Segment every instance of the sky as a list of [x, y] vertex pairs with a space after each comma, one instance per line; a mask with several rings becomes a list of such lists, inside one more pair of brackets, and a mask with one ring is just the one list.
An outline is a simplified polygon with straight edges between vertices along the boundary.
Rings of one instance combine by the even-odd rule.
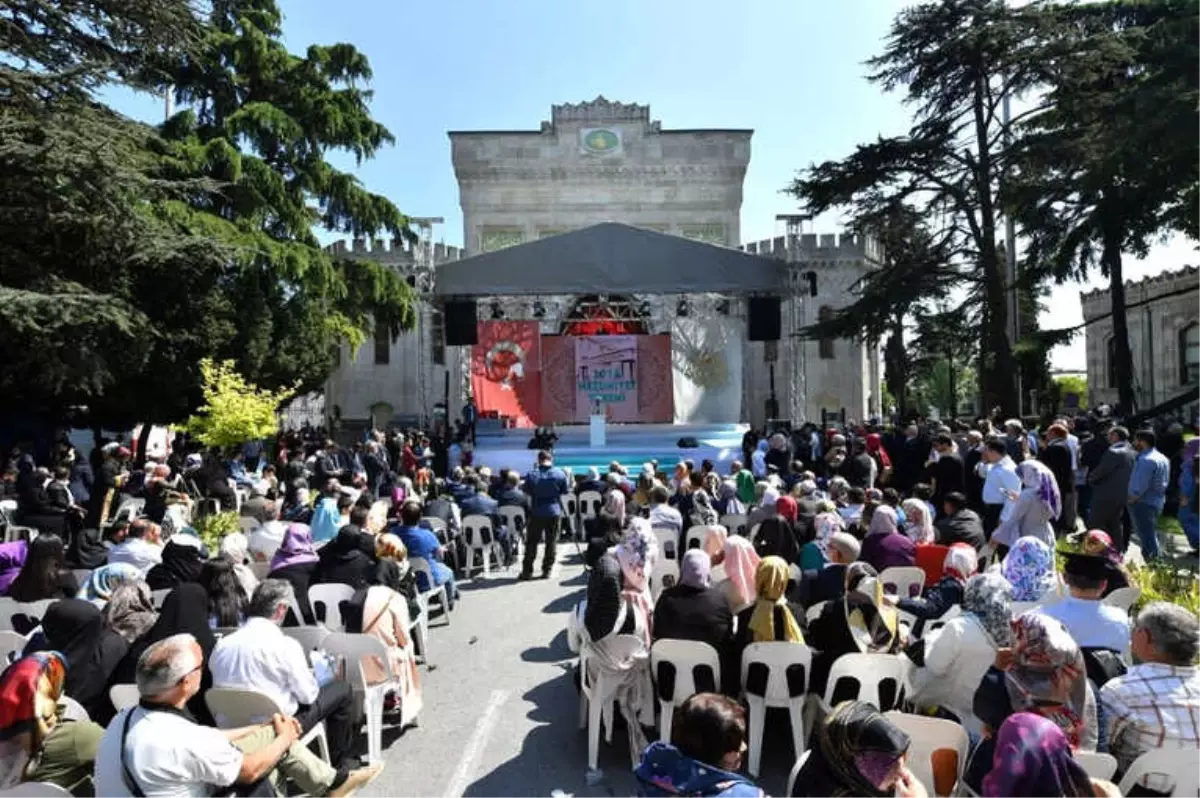
[[[287, 45], [296, 53], [315, 43], [351, 42], [369, 58], [374, 72], [372, 114], [394, 134], [396, 143], [357, 168], [351, 159], [331, 158], [339, 167], [353, 169], [370, 190], [385, 195], [410, 216], [443, 216], [446, 223], [435, 231], [435, 239], [462, 245], [462, 222], [447, 130], [537, 129], [555, 104], [605, 98], [648, 105], [664, 128], [753, 128], [752, 155], [745, 182], [741, 221], [743, 241], [755, 241], [784, 233], [774, 215], [796, 211], [795, 201], [780, 192], [798, 171], [813, 163], [848, 156], [856, 143], [904, 132], [910, 117], [900, 98], [866, 82], [864, 61], [879, 51], [895, 12], [907, 4], [898, 0], [745, 0], [734, 5], [724, 0], [610, 0], [584, 4], [554, 0], [448, 0], [439, 3], [394, 0], [282, 0]], [[1144, 262], [1125, 262], [1129, 280], [1197, 262], [1193, 242], [1174, 240], [1156, 248]], [[1053, 288], [1041, 320], [1042, 327], [1062, 327], [1082, 322], [1078, 284]], [[163, 103], [159, 99], [114, 93], [110, 99], [121, 111], [148, 120], [161, 119]], [[1054, 369], [1084, 370], [1083, 334], [1051, 354]], [[811, 232], [837, 232], [841, 219], [831, 215], [813, 221]]]

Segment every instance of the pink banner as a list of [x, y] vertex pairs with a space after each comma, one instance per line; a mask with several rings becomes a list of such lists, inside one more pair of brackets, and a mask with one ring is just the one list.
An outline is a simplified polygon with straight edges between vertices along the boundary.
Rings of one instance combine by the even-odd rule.
[[638, 341], [637, 336], [581, 336], [575, 338], [576, 421], [585, 421], [591, 413], [601, 412], [614, 422], [632, 422], [641, 421], [638, 404]]

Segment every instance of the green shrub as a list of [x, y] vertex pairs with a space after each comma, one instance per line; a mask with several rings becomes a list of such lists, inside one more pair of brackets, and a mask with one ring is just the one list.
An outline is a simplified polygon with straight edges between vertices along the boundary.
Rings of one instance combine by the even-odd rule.
[[217, 514], [207, 515], [195, 521], [192, 525], [211, 555], [219, 550], [221, 541], [226, 535], [240, 530], [240, 518], [237, 512], [222, 512]]

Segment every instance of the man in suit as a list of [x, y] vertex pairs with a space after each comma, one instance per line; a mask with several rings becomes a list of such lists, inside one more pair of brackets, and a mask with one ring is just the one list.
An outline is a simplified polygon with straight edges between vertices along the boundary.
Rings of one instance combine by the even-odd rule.
[[1068, 438], [1069, 432], [1064, 424], [1057, 422], [1049, 426], [1047, 433], [1048, 442], [1038, 457], [1054, 475], [1062, 499], [1062, 511], [1056, 523], [1059, 532], [1075, 533], [1075, 475], [1074, 458]]
[[934, 486], [933, 505], [940, 510], [947, 495], [954, 492], [963, 492], [965, 488], [965, 476], [963, 460], [959, 455], [955, 442], [949, 434], [941, 433], [934, 439], [934, 445], [939, 457], [932, 467]]
[[968, 506], [978, 514], [983, 508], [982, 493], [984, 479], [979, 476], [979, 465], [982, 460], [984, 445], [984, 439], [982, 433], [976, 430], [972, 430], [967, 433], [967, 447], [963, 458], [965, 477], [965, 494]]
[[1137, 453], [1129, 442], [1129, 432], [1125, 427], [1115, 426], [1108, 433], [1110, 445], [1095, 468], [1089, 471], [1088, 482], [1093, 487], [1093, 494], [1088, 521], [1088, 528], [1105, 530], [1114, 541], [1118, 541], [1122, 551], [1126, 550], [1129, 542], [1128, 523], [1125, 517], [1129, 483]]
[[472, 480], [467, 479], [463, 484], [466, 492], [464, 496], [459, 502], [460, 509], [463, 517], [478, 515], [484, 516], [491, 520], [496, 540], [502, 548], [506, 567], [511, 562], [512, 554], [511, 540], [505, 527], [503, 519], [498, 513], [499, 503], [488, 495], [486, 483], [482, 479]]

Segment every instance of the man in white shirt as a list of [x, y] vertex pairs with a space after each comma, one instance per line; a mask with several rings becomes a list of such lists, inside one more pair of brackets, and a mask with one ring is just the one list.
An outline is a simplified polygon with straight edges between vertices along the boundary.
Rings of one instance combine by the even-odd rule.
[[319, 722], [324, 720], [332, 763], [339, 765], [348, 758], [355, 731], [352, 718], [352, 690], [346, 681], [335, 681], [319, 687], [301, 643], [284, 634], [280, 628], [295, 597], [291, 583], [278, 579], [266, 579], [259, 584], [248, 607], [246, 623], [237, 631], [220, 639], [211, 656], [210, 668], [214, 687], [251, 689], [272, 697], [285, 714], [295, 715], [305, 734]]
[[1108, 576], [1114, 567], [1106, 557], [1077, 554], [1069, 554], [1064, 569], [1064, 577], [1069, 589], [1069, 596], [1042, 608], [1043, 613], [1060, 621], [1082, 649], [1106, 649], [1124, 654], [1130, 647], [1130, 634], [1129, 617], [1125, 611], [1102, 603], [1101, 599], [1107, 584]]
[[235, 785], [253, 785], [254, 795], [266, 789], [264, 781], [276, 768], [308, 794], [342, 796], [364, 785], [379, 772], [379, 766], [349, 774], [337, 771], [299, 743], [300, 727], [296, 719], [277, 714], [266, 724], [221, 730], [196, 724], [184, 711], [185, 705], [200, 689], [204, 662], [200, 646], [190, 634], [171, 636], [150, 646], [137, 661], [136, 677], [141, 703], [117, 714], [102, 736], [95, 761], [95, 792], [105, 796], [207, 796], [226, 792]]
[[649, 493], [650, 506], [648, 514], [648, 518], [652, 528], [659, 528], [670, 529], [679, 534], [683, 532], [683, 521], [680, 512], [668, 504], [670, 498], [667, 488], [659, 484], [654, 484]]
[[1000, 438], [994, 438], [985, 442], [981, 462], [977, 467], [977, 472], [984, 480], [982, 491], [982, 499], [985, 505], [985, 531], [989, 538], [998, 526], [1010, 517], [1016, 504], [1009, 494], [1019, 494], [1022, 488], [1022, 481], [1016, 470], [1016, 464], [1008, 454], [1005, 442]]
[[161, 527], [145, 518], [140, 518], [130, 524], [126, 538], [119, 544], [110, 549], [108, 556], [108, 563], [128, 563], [140, 569], [144, 574], [162, 561]]

